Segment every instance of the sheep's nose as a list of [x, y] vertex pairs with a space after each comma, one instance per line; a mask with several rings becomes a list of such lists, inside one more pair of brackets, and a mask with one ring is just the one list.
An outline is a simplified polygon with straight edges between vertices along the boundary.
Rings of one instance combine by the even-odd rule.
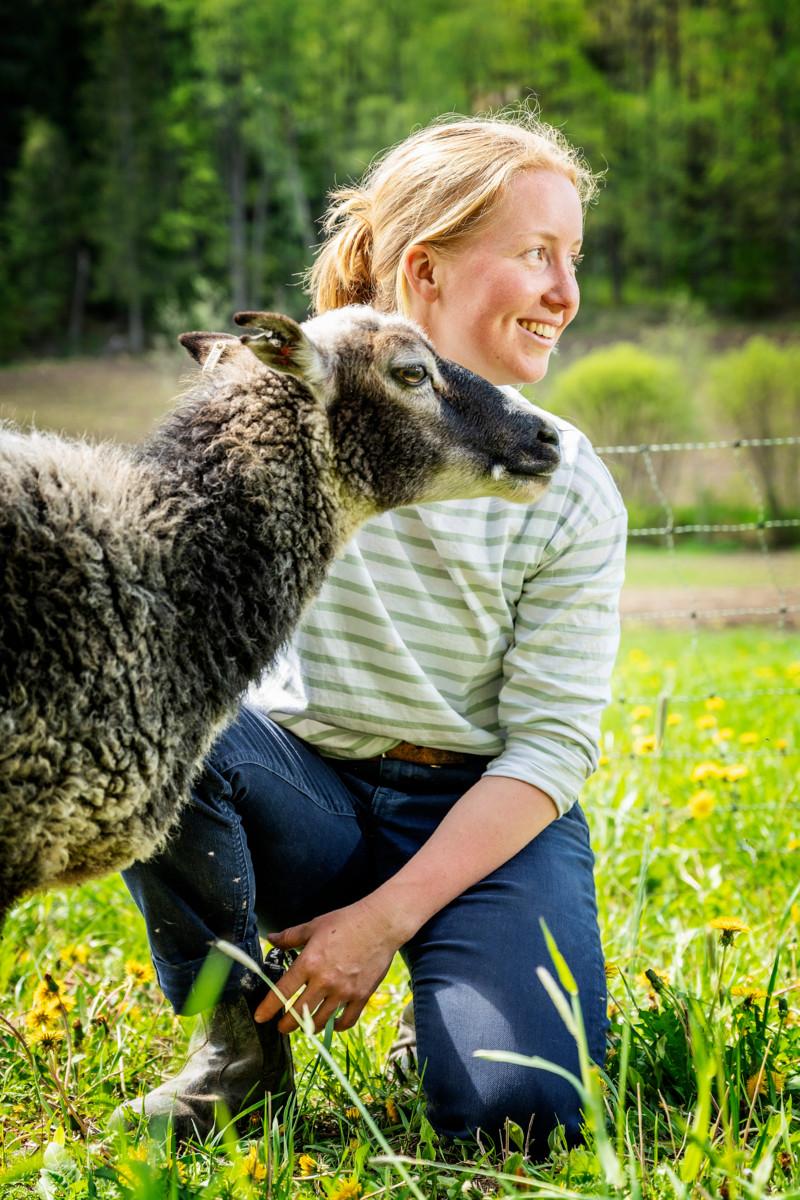
[[558, 434], [555, 427], [543, 422], [537, 433], [537, 440], [547, 445], [552, 446], [558, 449], [560, 444]]

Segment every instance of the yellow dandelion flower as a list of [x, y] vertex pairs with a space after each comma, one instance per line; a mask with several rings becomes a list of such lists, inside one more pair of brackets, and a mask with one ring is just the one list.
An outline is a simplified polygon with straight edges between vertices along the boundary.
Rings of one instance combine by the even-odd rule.
[[787, 845], [787, 851], [794, 851], [800, 849], [800, 838], [791, 838]]
[[732, 942], [735, 934], [742, 932], [749, 932], [750, 928], [747, 924], [735, 917], [729, 916], [724, 916], [715, 918], [708, 922], [708, 928], [720, 931], [720, 941], [723, 946], [729, 946]]
[[683, 718], [682, 714], [674, 712], [668, 714], [666, 722], [667, 726], [672, 727], [678, 726], [683, 722]]
[[721, 916], [711, 919], [708, 923], [709, 927], [715, 929], [725, 932], [750, 932], [750, 927], [740, 919], [732, 916]]
[[387, 1097], [384, 1104], [387, 1117], [391, 1122], [396, 1123], [399, 1121], [399, 1114], [396, 1103], [393, 1097]]
[[791, 677], [800, 676], [800, 660], [796, 660], [788, 664], [786, 668], [786, 674]]
[[643, 651], [637, 648], [633, 648], [628, 652], [627, 661], [631, 665], [645, 670], [650, 664], [650, 659]]
[[358, 1200], [362, 1193], [362, 1189], [355, 1177], [351, 1177], [343, 1181], [330, 1192], [328, 1196], [328, 1200]]
[[306, 1177], [313, 1174], [317, 1166], [316, 1161], [310, 1154], [301, 1154], [298, 1159], [298, 1164], [301, 1175]]
[[695, 819], [703, 819], [709, 816], [714, 809], [716, 800], [714, 795], [709, 789], [701, 789], [696, 792], [689, 798], [688, 805], [690, 816]]
[[749, 984], [742, 984], [731, 987], [731, 994], [738, 997], [743, 997], [750, 1001], [764, 999], [768, 994], [766, 990]]
[[126, 976], [138, 982], [142, 983], [151, 981], [154, 977], [154, 973], [151, 965], [143, 963], [133, 959], [130, 959], [125, 961], [125, 972]]
[[800, 904], [796, 903], [791, 904], [790, 914], [795, 924], [800, 925]]
[[134, 1163], [144, 1163], [148, 1161], [148, 1151], [145, 1145], [128, 1147], [126, 1157], [126, 1161], [116, 1166], [116, 1171], [117, 1175], [128, 1187], [133, 1188], [137, 1185], [137, 1179], [129, 1164]]
[[58, 1028], [45, 1028], [39, 1027], [33, 1033], [30, 1040], [32, 1045], [45, 1052], [54, 1051], [64, 1039], [64, 1033], [62, 1029]]
[[633, 748], [635, 754], [641, 756], [646, 756], [655, 752], [657, 741], [655, 735], [647, 735], [638, 738], [635, 740]]
[[142, 1013], [141, 1006], [135, 1003], [127, 1003], [123, 1002], [115, 1006], [115, 1011], [118, 1016], [126, 1016], [132, 1021], [136, 1021], [141, 1017]]
[[634, 707], [631, 712], [631, 720], [635, 722], [641, 721], [651, 717], [653, 711], [651, 706], [646, 704], [641, 704]]
[[788, 748], [788, 739], [784, 738], [778, 738], [774, 740], [774, 747], [778, 750], [784, 750]]
[[712, 736], [712, 741], [716, 744], [727, 743], [734, 737], [734, 730], [730, 727], [721, 727], [716, 730]]
[[727, 765], [724, 769], [723, 778], [728, 782], [735, 782], [746, 777], [749, 773], [749, 768], [743, 763]]
[[54, 1012], [50, 1006], [44, 1007], [33, 1007], [25, 1016], [25, 1025], [32, 1030], [47, 1029], [60, 1026], [60, 1019], [57, 1011]]
[[62, 994], [62, 986], [55, 978], [46, 973], [44, 978], [38, 982], [34, 991], [34, 1007], [42, 1007], [52, 1002], [53, 998], [57, 997]]
[[60, 994], [56, 996], [53, 996], [51, 1000], [46, 1002], [42, 1007], [46, 1008], [53, 1013], [54, 1017], [70, 1013], [75, 1007], [76, 1002], [74, 997], [64, 994]]
[[350, 1106], [345, 1108], [344, 1115], [347, 1119], [354, 1121], [360, 1119], [361, 1114], [359, 1108], [356, 1106]]
[[721, 764], [711, 761], [703, 761], [695, 766], [692, 770], [690, 777], [692, 782], [701, 782], [710, 778], [724, 778], [726, 768]]
[[58, 958], [59, 962], [66, 966], [76, 965], [74, 964], [84, 965], [88, 962], [90, 954], [89, 947], [84, 944], [70, 944], [63, 947], [59, 953]]
[[604, 971], [606, 979], [614, 978], [619, 972], [619, 966], [614, 960], [606, 960], [604, 963]]
[[608, 765], [610, 761], [609, 756], [605, 754], [601, 754], [598, 758], [598, 766], [602, 767]]
[[187, 1168], [185, 1163], [168, 1155], [164, 1162], [164, 1167], [168, 1173], [174, 1173], [180, 1183], [185, 1183], [187, 1180]]
[[647, 972], [643, 972], [637, 975], [636, 979], [639, 984], [652, 992], [659, 984], [664, 985], [669, 985], [669, 977], [668, 973], [660, 969], [654, 968], [649, 968]]
[[761, 739], [759, 734], [755, 731], [749, 730], [741, 733], [738, 739], [739, 743], [744, 746], [752, 746], [758, 744]]
[[242, 1161], [242, 1172], [247, 1175], [256, 1182], [261, 1182], [266, 1178], [267, 1172], [266, 1165], [259, 1159], [258, 1150], [258, 1144], [252, 1143], [245, 1158]]
[[709, 711], [718, 711], [724, 708], [726, 703], [723, 697], [716, 695], [712, 695], [705, 700], [705, 708]]
[[[756, 1095], [764, 1095], [768, 1092], [767, 1081], [767, 1071], [756, 1072], [748, 1078], [745, 1085], [748, 1098], [752, 1104]], [[776, 1092], [783, 1093], [785, 1080], [783, 1075], [777, 1072], [769, 1072], [771, 1079]]]
[[696, 719], [695, 723], [697, 730], [706, 730], [714, 728], [717, 724], [717, 719], [713, 714], [707, 713], [701, 715]]

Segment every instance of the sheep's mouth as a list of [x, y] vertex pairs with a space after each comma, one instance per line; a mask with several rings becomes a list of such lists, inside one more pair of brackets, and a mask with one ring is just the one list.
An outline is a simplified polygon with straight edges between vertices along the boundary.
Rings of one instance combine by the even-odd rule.
[[555, 461], [545, 461], [538, 464], [518, 464], [495, 463], [491, 469], [491, 475], [494, 480], [499, 481], [503, 479], [518, 480], [522, 482], [533, 480], [548, 481], [555, 472], [559, 464], [559, 460]]
[[492, 468], [492, 474], [495, 479], [503, 476], [523, 479], [531, 479], [538, 478], [549, 479], [559, 467], [561, 458], [559, 446], [541, 442], [537, 447], [535, 452], [521, 456], [511, 461], [497, 461]]

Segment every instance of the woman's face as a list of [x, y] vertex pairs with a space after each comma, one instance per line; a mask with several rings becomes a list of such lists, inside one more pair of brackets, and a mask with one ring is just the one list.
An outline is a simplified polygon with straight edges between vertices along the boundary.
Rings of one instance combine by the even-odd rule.
[[[576, 189], [567, 177], [549, 170], [529, 169], [516, 174], [487, 224], [447, 256], [427, 246], [430, 277], [421, 288], [411, 284], [412, 315], [427, 331], [439, 353], [497, 384], [533, 383], [545, 376], [552, 350], [578, 310], [579, 296], [576, 272], [582, 238], [582, 209]], [[406, 261], [413, 274], [415, 267], [413, 254]]]

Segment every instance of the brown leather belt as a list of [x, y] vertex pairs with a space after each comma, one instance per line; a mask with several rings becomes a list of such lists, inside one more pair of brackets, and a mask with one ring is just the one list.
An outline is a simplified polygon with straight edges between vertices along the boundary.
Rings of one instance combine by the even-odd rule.
[[449, 765], [465, 765], [474, 762], [479, 756], [449, 750], [417, 746], [406, 742], [401, 742], [382, 755], [371, 761], [379, 761], [380, 757], [399, 760], [422, 765], [442, 766]]

